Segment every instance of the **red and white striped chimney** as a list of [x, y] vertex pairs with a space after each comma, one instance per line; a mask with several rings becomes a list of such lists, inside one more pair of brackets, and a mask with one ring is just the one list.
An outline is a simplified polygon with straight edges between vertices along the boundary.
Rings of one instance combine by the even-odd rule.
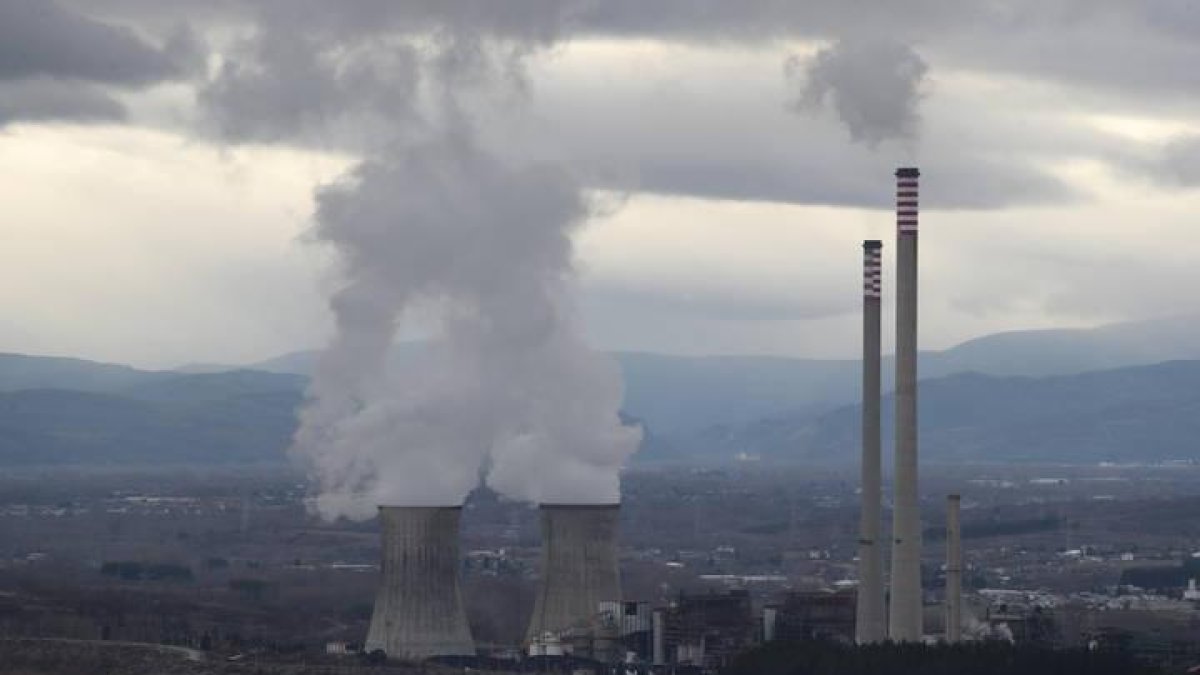
[[887, 636], [887, 623], [883, 574], [883, 546], [880, 540], [882, 513], [880, 409], [881, 403], [881, 291], [882, 242], [877, 240], [863, 241], [863, 294], [861, 470], [861, 502], [859, 548], [859, 580], [856, 615], [856, 640], [860, 645], [882, 642]]
[[919, 642], [923, 636], [923, 603], [921, 581], [921, 538], [918, 487], [917, 401], [918, 215], [919, 172], [918, 168], [901, 168], [896, 171], [897, 261], [896, 294], [895, 454], [892, 567], [891, 572], [892, 583], [889, 614], [889, 637], [896, 642]]

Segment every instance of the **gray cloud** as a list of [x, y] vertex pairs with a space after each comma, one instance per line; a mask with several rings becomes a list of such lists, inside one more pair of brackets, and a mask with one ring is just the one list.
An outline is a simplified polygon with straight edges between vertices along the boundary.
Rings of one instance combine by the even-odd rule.
[[1200, 56], [1200, 21], [1190, 0], [1010, 0], [1002, 3], [991, 0], [910, 0], [901, 4], [884, 0], [739, 0], [658, 0], [517, 0], [501, 3], [483, 0], [361, 0], [350, 4], [307, 0], [67, 0], [83, 10], [130, 20], [142, 15], [157, 23], [186, 18], [221, 24], [243, 24], [251, 16], [270, 16], [270, 22], [294, 31], [311, 32], [315, 24], [330, 39], [384, 34], [389, 32], [420, 33], [443, 27], [468, 28], [499, 38], [546, 46], [561, 36], [622, 37], [702, 43], [764, 44], [774, 40], [885, 37], [919, 46], [925, 56], [941, 55], [958, 65], [1112, 89], [1135, 88], [1168, 96], [1197, 83], [1198, 73], [1191, 66]]
[[146, 85], [178, 75], [177, 66], [164, 51], [148, 43], [130, 29], [100, 22], [46, 0], [0, 0], [0, 79], [44, 77], [134, 86]]
[[788, 59], [785, 70], [789, 79], [801, 85], [793, 106], [799, 112], [812, 112], [829, 103], [849, 132], [852, 140], [874, 147], [883, 141], [912, 138], [917, 134], [918, 118], [917, 105], [921, 97], [920, 87], [929, 66], [911, 47], [891, 40], [869, 40], [843, 39], [823, 49], [806, 62], [794, 56]]
[[[1114, 0], [915, 1], [901, 4], [880, 1], [684, 0], [521, 0], [503, 5], [485, 0], [368, 0], [334, 4], [319, 0], [224, 0], [208, 3], [132, 0], [75, 1], [75, 6], [115, 17], [151, 16], [157, 25], [195, 15], [228, 33], [251, 30], [227, 50], [221, 72], [200, 87], [200, 106], [211, 127], [224, 139], [306, 144], [360, 151], [365, 142], [403, 126], [419, 134], [422, 122], [411, 106], [423, 84], [414, 63], [422, 57], [405, 38], [431, 35], [434, 42], [463, 34], [483, 36], [512, 50], [510, 57], [575, 37], [632, 37], [705, 44], [750, 43], [770, 51], [773, 40], [841, 38], [807, 64], [798, 63], [798, 92], [766, 92], [769, 106], [794, 98], [834, 108], [854, 138], [869, 145], [911, 134], [916, 128], [915, 106], [928, 69], [960, 76], [963, 69], [1078, 85], [1069, 92], [1082, 109], [1102, 107], [1113, 115], [1200, 105], [1191, 94], [1200, 86], [1200, 41], [1192, 39], [1198, 27], [1191, 5], [1177, 0], [1131, 3]], [[633, 142], [617, 145], [635, 156], [609, 176], [591, 160], [613, 156], [611, 141], [592, 158], [580, 157], [598, 185], [707, 196], [812, 203], [869, 205], [856, 177], [835, 176], [828, 162], [868, 175], [875, 166], [839, 144], [803, 134], [805, 147], [783, 148], [777, 135], [753, 157], [719, 153], [723, 135], [744, 133], [724, 123], [696, 147], [668, 148], [659, 156]], [[927, 194], [932, 205], [991, 208], [1016, 203], [1046, 203], [1075, 197], [1062, 182], [1037, 167], [1053, 155], [1031, 146], [986, 148], [985, 133], [969, 139], [930, 138], [922, 149], [922, 163], [941, 163], [948, 174], [979, 179], [974, 188]], [[445, 59], [471, 61], [479, 51], [466, 41], [454, 49], [437, 46]], [[1010, 133], [1042, 138], [1038, 129], [992, 118]], [[653, 128], [670, 136], [680, 121], [674, 113]], [[948, 120], [930, 120], [923, 110], [926, 131]], [[688, 117], [703, 116], [703, 110], [692, 106]], [[629, 117], [629, 108], [612, 112]]]
[[378, 45], [374, 48], [353, 49], [342, 43], [325, 43], [308, 34], [268, 25], [252, 38], [240, 43], [225, 61], [217, 76], [199, 89], [199, 103], [220, 136], [233, 140], [290, 141], [318, 134], [331, 134], [349, 113], [368, 114], [393, 125], [413, 120], [412, 100], [418, 83], [416, 50], [408, 43]]
[[1200, 187], [1200, 136], [1194, 135], [1175, 139], [1167, 144], [1164, 150], [1164, 157], [1161, 167], [1162, 173], [1169, 176], [1183, 186], [1188, 187]]
[[[879, 185], [886, 184], [894, 167], [886, 161], [842, 161], [825, 157], [798, 157], [793, 162], [734, 158], [730, 161], [694, 162], [684, 159], [676, 162], [653, 159], [641, 163], [636, 181], [605, 183], [609, 187], [683, 196], [700, 196], [721, 199], [876, 208], [888, 208], [893, 205], [893, 196]], [[922, 194], [922, 203], [932, 208], [971, 209], [991, 209], [1020, 204], [1052, 204], [1083, 198], [1080, 194], [1061, 180], [1029, 163], [1016, 160], [995, 160], [973, 157], [953, 157], [937, 154], [922, 163], [925, 173], [937, 180], [930, 180]]]
[[182, 79], [203, 69], [207, 51], [200, 37], [183, 24], [177, 24], [160, 46], [152, 44], [130, 28], [102, 22], [49, 0], [0, 0], [0, 126], [15, 121], [59, 120], [76, 122], [119, 121], [127, 119], [126, 107], [118, 100], [114, 90], [139, 89], [168, 80]]
[[1200, 188], [1200, 134], [1181, 134], [1160, 143], [1144, 144], [1130, 144], [1108, 151], [1105, 156], [1122, 177], [1148, 182], [1160, 188], [1175, 189], [1189, 189]]
[[[216, 77], [200, 86], [199, 99], [203, 112], [225, 139], [279, 142], [312, 142], [349, 145], [357, 149], [381, 136], [394, 136], [400, 126], [422, 127], [422, 114], [415, 109], [423, 85], [471, 84], [486, 87], [496, 81], [485, 72], [500, 71], [509, 79], [502, 91], [522, 78], [518, 61], [529, 52], [558, 39], [567, 4], [556, 0], [521, 0], [504, 4], [466, 0], [392, 2], [379, 0], [335, 4], [316, 0], [247, 2], [255, 11], [254, 31], [233, 47]], [[412, 38], [420, 36], [431, 41], [423, 46]], [[485, 53], [480, 40], [491, 41]], [[422, 76], [423, 59], [428, 67]]]
[[[544, 77], [533, 104], [539, 117], [552, 122], [506, 140], [524, 147], [562, 148], [585, 174], [590, 185], [624, 190], [736, 200], [889, 208], [893, 198], [886, 186], [897, 163], [911, 161], [903, 144], [888, 143], [875, 152], [860, 144], [848, 144], [838, 122], [830, 117], [797, 118], [782, 105], [788, 93], [769, 53], [738, 69], [763, 68], [757, 77], [719, 77], [685, 87], [671, 86], [691, 70], [686, 58], [636, 84], [582, 80], [571, 71]], [[1083, 197], [1046, 167], [1043, 158], [1090, 155], [1103, 146], [1103, 136], [1055, 118], [1015, 119], [1005, 110], [977, 110], [974, 97], [950, 90], [924, 104], [927, 127], [922, 143], [920, 165], [937, 180], [929, 180], [923, 203], [936, 208], [993, 209], [1011, 205], [1061, 203]], [[612, 67], [629, 67], [623, 61]]]
[[93, 86], [66, 83], [45, 79], [33, 79], [13, 82], [0, 82], [0, 126], [17, 121], [68, 121], [75, 122], [120, 121], [126, 118], [125, 106], [98, 88]]

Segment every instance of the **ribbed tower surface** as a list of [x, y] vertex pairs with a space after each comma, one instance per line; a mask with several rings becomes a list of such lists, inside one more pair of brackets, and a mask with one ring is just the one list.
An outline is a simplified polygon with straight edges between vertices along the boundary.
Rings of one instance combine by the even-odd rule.
[[460, 507], [380, 507], [379, 511], [383, 541], [381, 579], [365, 647], [368, 652], [382, 650], [391, 658], [418, 660], [439, 656], [472, 656], [476, 653], [465, 611], [459, 581], [459, 537]]
[[542, 540], [541, 567], [541, 581], [527, 635], [528, 639], [535, 639], [545, 633], [560, 633], [568, 629], [589, 627], [602, 602], [619, 602], [621, 598], [617, 552], [619, 505], [565, 505], [545, 504], [540, 507]]

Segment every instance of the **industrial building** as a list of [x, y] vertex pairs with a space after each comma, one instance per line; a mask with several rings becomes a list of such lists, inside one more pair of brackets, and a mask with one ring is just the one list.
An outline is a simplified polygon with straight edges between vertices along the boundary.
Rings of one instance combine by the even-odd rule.
[[787, 594], [781, 602], [764, 610], [764, 634], [774, 640], [794, 641], [801, 640], [827, 640], [848, 643], [856, 640], [856, 591], [795, 591]]
[[656, 665], [697, 667], [707, 671], [714, 671], [730, 663], [734, 657], [760, 642], [761, 629], [754, 613], [751, 597], [746, 590], [735, 590], [724, 593], [681, 594], [669, 607], [657, 613], [655, 631], [654, 661]]

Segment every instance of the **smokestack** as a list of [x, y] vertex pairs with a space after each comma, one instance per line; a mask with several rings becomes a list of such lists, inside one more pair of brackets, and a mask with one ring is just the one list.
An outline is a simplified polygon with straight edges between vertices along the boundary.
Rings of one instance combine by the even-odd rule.
[[946, 535], [947, 545], [945, 603], [946, 640], [950, 643], [961, 642], [962, 612], [962, 563], [960, 514], [961, 498], [959, 494], [952, 494], [947, 496]]
[[666, 665], [665, 630], [666, 630], [666, 618], [664, 609], [655, 609], [653, 613], [652, 634], [652, 666], [661, 666]]
[[589, 629], [602, 602], [620, 602], [621, 598], [616, 545], [619, 505], [578, 505], [544, 504], [540, 507], [542, 537], [541, 580], [526, 638], [532, 641], [547, 633], [557, 634], [572, 628]]
[[775, 641], [777, 636], [778, 620], [778, 607], [768, 606], [763, 608], [763, 641], [767, 643]]
[[897, 227], [895, 427], [894, 510], [889, 637], [898, 642], [921, 640], [923, 631], [921, 572], [921, 538], [918, 493], [917, 398], [918, 185], [919, 170], [915, 168], [901, 168], [896, 171], [897, 200], [896, 205]]
[[859, 579], [856, 616], [856, 641], [860, 644], [880, 642], [886, 638], [886, 626], [882, 552], [879, 540], [882, 516], [881, 495], [881, 441], [880, 418], [881, 378], [881, 261], [882, 242], [875, 240], [863, 241], [864, 257], [863, 282], [862, 395], [861, 504], [859, 550]]
[[460, 559], [458, 541], [461, 507], [379, 507], [383, 542], [381, 579], [365, 647], [367, 652], [382, 650], [391, 658], [419, 660], [437, 656], [474, 656], [476, 652], [464, 609], [458, 575]]

